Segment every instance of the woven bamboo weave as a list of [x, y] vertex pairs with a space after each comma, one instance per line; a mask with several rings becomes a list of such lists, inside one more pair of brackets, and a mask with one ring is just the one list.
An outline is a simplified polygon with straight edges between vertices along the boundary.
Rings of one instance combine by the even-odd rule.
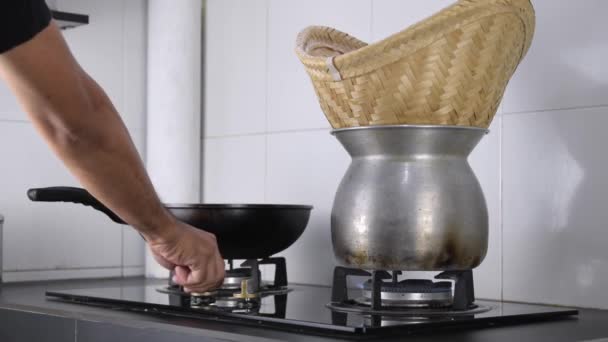
[[385, 39], [370, 45], [333, 28], [318, 26], [307, 27], [298, 35], [296, 52], [312, 81], [322, 109], [333, 128], [374, 125], [407, 124], [460, 125], [488, 128], [495, 114], [508, 82], [531, 44], [535, 25], [534, 10], [529, 0], [461, 0], [426, 19]]

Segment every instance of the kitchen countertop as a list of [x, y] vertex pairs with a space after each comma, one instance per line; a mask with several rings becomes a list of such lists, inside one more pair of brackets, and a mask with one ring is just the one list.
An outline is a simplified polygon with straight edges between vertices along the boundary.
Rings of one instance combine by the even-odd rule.
[[[151, 342], [162, 341], [280, 341], [338, 341], [338, 339], [296, 334], [280, 331], [186, 318], [170, 317], [139, 313], [47, 300], [44, 294], [47, 289], [110, 287], [125, 285], [164, 284], [164, 281], [135, 278], [120, 279], [55, 281], [28, 283], [14, 283], [0, 285], [0, 341], [128, 341], [132, 342], [141, 341]], [[537, 341], [541, 340], [562, 341], [582, 341], [599, 339], [608, 337], [608, 311], [599, 310], [581, 309], [578, 318], [568, 318], [556, 321], [477, 329], [444, 330], [436, 332], [406, 336], [408, 341]], [[388, 341], [405, 340], [401, 337], [383, 340]]]

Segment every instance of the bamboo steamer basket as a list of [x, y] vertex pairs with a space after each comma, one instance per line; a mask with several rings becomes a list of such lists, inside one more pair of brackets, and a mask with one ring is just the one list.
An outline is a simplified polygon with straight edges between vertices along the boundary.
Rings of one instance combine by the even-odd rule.
[[535, 28], [534, 10], [529, 0], [461, 0], [430, 17], [384, 39], [369, 45], [345, 33], [329, 27], [313, 26], [306, 28], [298, 35], [296, 52], [311, 79], [322, 110], [333, 128], [379, 125], [409, 124], [414, 125], [457, 125], [487, 128], [495, 115], [508, 82], [530, 46]]

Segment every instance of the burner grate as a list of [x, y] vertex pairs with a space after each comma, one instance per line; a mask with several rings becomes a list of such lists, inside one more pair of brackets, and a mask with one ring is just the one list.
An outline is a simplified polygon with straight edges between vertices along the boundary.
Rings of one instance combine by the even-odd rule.
[[[394, 281], [390, 282], [382, 282], [380, 289], [381, 292], [400, 293], [440, 293], [451, 292], [452, 288], [452, 283], [445, 281], [439, 282], [435, 282], [425, 279], [407, 279], [398, 282]], [[363, 290], [372, 291], [372, 284], [371, 280], [363, 283]]]
[[[474, 301], [472, 270], [458, 271], [444, 271], [434, 278], [454, 280], [454, 292], [452, 296], [452, 283], [447, 281], [436, 281], [421, 279], [410, 279], [398, 282], [397, 276], [401, 272], [395, 271], [391, 274], [386, 271], [374, 271], [370, 273], [364, 270], [338, 267], [334, 270], [334, 281], [332, 289], [332, 299], [329, 307], [341, 307], [348, 304], [349, 309], [375, 313], [389, 310], [393, 307], [409, 307], [420, 308], [424, 307], [435, 308], [449, 308], [454, 311], [467, 311], [475, 308]], [[348, 297], [347, 280], [348, 276], [371, 276], [371, 279], [363, 284], [363, 298], [352, 299]], [[356, 306], [349, 306], [353, 302]]]
[[[252, 259], [244, 261], [239, 268], [233, 268], [233, 260], [228, 260], [229, 266], [222, 286], [218, 289], [211, 292], [199, 294], [184, 292], [182, 287], [172, 281], [172, 273], [169, 279], [169, 285], [158, 289], [157, 292], [169, 294], [170, 305], [205, 310], [215, 308], [235, 312], [243, 310], [252, 312], [259, 308], [261, 297], [270, 296], [275, 296], [275, 316], [285, 316], [285, 307], [286, 295], [289, 291], [287, 283], [286, 260], [280, 257], [262, 259]], [[261, 282], [260, 265], [275, 265], [274, 279], [272, 283]]]
[[369, 304], [362, 304], [353, 299], [348, 301], [339, 303], [335, 302], [331, 302], [325, 305], [337, 314], [342, 313], [357, 313], [367, 315], [375, 315], [395, 317], [411, 317], [419, 319], [426, 317], [430, 318], [447, 317], [464, 317], [489, 311], [493, 307], [486, 305], [473, 305], [466, 310], [456, 310], [451, 307], [383, 307], [379, 310], [373, 310]]

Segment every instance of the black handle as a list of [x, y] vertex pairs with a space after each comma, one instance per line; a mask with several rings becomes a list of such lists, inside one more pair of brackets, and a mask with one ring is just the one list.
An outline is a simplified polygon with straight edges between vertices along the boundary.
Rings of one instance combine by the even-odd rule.
[[100, 202], [87, 191], [85, 189], [73, 187], [49, 187], [45, 188], [40, 188], [30, 189], [27, 191], [27, 195], [30, 200], [40, 202], [68, 202], [86, 205], [104, 213], [113, 221], [120, 224], [126, 224], [121, 218]]

